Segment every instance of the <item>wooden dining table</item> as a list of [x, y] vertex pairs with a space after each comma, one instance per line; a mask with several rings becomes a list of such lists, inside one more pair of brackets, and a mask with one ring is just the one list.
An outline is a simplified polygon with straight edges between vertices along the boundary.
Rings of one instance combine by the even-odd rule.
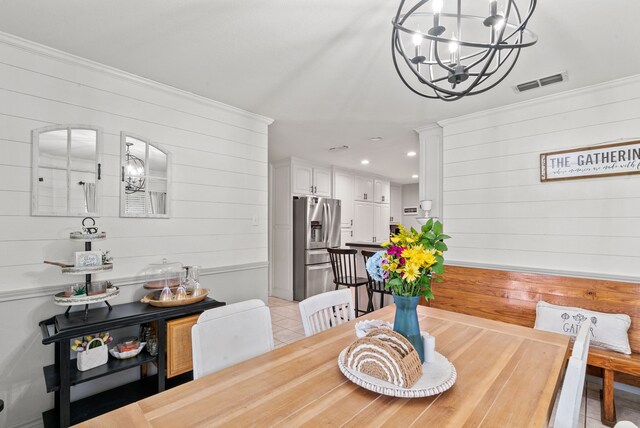
[[[457, 380], [451, 389], [435, 396], [409, 399], [384, 396], [364, 389], [347, 380], [337, 367], [339, 352], [356, 339], [353, 321], [312, 336], [82, 423], [80, 427], [133, 427], [288, 426], [354, 426], [505, 427], [547, 427], [570, 347], [569, 337], [428, 307], [420, 306], [417, 310], [421, 329], [436, 337], [437, 351], [447, 357], [457, 369]], [[359, 318], [393, 321], [395, 306], [391, 305]]]

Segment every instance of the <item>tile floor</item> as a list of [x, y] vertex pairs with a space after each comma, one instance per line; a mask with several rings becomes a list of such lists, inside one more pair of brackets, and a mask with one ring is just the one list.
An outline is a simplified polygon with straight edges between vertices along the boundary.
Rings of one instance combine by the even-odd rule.
[[[278, 348], [301, 339], [305, 337], [297, 301], [293, 302], [269, 296], [269, 304], [271, 315], [275, 347]], [[607, 427], [600, 422], [600, 405], [599, 392], [600, 386], [595, 382], [587, 381], [587, 400], [582, 402], [581, 417], [578, 427], [598, 428]], [[616, 390], [615, 394], [616, 400], [616, 408], [618, 420], [625, 420], [633, 422], [640, 427], [640, 395], [632, 394], [625, 391]], [[551, 418], [551, 423], [555, 417], [555, 410]], [[552, 427], [552, 422], [549, 426]]]
[[305, 337], [304, 331], [297, 302], [293, 302], [273, 297], [269, 297], [268, 303], [270, 308], [275, 348], [278, 348], [287, 344], [292, 343]]

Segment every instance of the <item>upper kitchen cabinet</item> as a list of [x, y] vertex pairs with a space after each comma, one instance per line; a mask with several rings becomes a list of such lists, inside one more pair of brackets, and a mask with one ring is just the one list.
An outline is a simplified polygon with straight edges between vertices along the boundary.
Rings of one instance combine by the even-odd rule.
[[396, 186], [392, 185], [390, 188], [390, 223], [394, 224], [401, 223], [402, 219], [402, 190], [401, 186]]
[[314, 167], [313, 172], [314, 194], [318, 196], [327, 197], [332, 197], [332, 176], [330, 168]]
[[390, 182], [385, 180], [375, 179], [374, 182], [374, 190], [373, 194], [374, 198], [373, 197], [374, 202], [380, 203], [389, 204], [390, 200]]
[[355, 195], [354, 199], [359, 201], [374, 202], [374, 179], [370, 177], [356, 176], [355, 179]]
[[353, 226], [354, 216], [354, 177], [353, 175], [343, 171], [336, 170], [334, 173], [334, 188], [333, 194], [335, 199], [341, 200], [341, 228], [349, 228]]
[[314, 195], [324, 197], [331, 197], [331, 171], [329, 168], [319, 167], [304, 163], [292, 162], [292, 193], [300, 195]]

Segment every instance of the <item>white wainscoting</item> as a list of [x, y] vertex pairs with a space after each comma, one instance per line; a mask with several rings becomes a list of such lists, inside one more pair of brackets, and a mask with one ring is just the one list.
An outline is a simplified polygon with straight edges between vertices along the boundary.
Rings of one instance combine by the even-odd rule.
[[444, 129], [444, 217], [446, 233], [453, 237], [449, 242], [448, 260], [452, 264], [494, 265], [541, 271], [560, 271], [570, 274], [617, 279], [640, 278], [640, 175], [541, 183], [539, 179], [539, 153], [640, 138], [640, 76], [625, 79], [441, 122]]
[[[166, 259], [204, 267], [205, 281], [213, 290], [213, 297], [232, 302], [249, 298], [266, 298], [268, 291], [268, 208], [268, 188], [267, 129], [270, 119], [5, 34], [0, 32], [0, 335], [3, 345], [0, 349], [0, 397], [7, 404], [1, 415], [9, 427], [37, 421], [41, 412], [51, 407], [53, 394], [45, 394], [41, 366], [53, 363], [53, 347], [42, 346], [37, 322], [61, 311], [47, 295], [83, 278], [63, 276], [59, 268], [42, 264], [43, 260], [71, 260], [74, 251], [81, 251], [83, 245], [68, 241], [69, 232], [79, 229], [81, 218], [31, 217], [31, 130], [54, 124], [84, 123], [101, 127], [103, 131], [103, 174], [102, 215], [96, 222], [107, 234], [108, 240], [94, 244], [95, 249], [110, 250], [114, 258], [114, 271], [98, 276], [124, 286], [116, 304], [140, 298], [143, 293], [134, 283], [146, 264]], [[120, 131], [125, 131], [146, 137], [170, 151], [173, 157], [172, 217], [168, 219], [119, 218]]]

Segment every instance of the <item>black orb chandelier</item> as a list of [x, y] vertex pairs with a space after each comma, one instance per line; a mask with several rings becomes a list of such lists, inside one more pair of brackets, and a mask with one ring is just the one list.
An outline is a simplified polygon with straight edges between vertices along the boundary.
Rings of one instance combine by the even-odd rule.
[[[536, 43], [538, 37], [526, 27], [538, 0], [495, 0], [466, 2], [464, 11], [461, 0], [429, 0], [409, 1], [401, 0], [398, 10], [393, 20], [392, 51], [394, 65], [400, 77], [407, 87], [417, 94], [427, 98], [455, 101], [467, 95], [480, 94], [498, 85], [513, 69], [522, 49]], [[528, 8], [523, 9], [524, 2]]]
[[144, 190], [145, 184], [145, 180], [144, 175], [145, 171], [144, 166], [144, 162], [138, 157], [130, 153], [130, 149], [133, 144], [134, 143], [126, 142], [125, 165], [125, 194], [132, 194]]

